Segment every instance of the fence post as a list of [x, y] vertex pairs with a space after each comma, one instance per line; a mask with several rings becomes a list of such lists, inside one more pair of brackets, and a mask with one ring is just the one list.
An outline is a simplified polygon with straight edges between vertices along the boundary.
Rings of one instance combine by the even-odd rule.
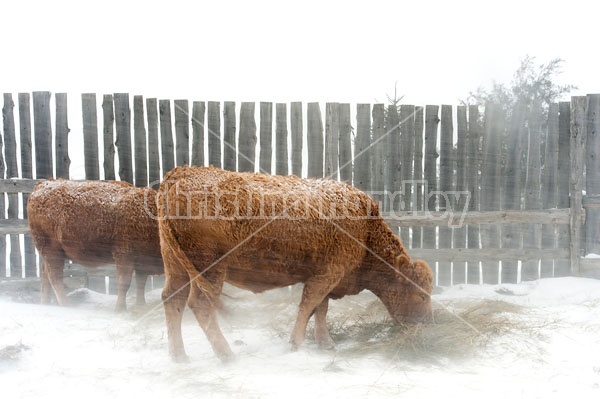
[[114, 102], [112, 94], [103, 95], [103, 102], [102, 106], [103, 110], [103, 134], [104, 162], [103, 160], [104, 176], [104, 180], [115, 180], [115, 165], [114, 161], [115, 157], [114, 134], [114, 125], [115, 121], [114, 110]]
[[52, 154], [52, 135], [50, 111], [50, 92], [33, 92], [34, 127], [36, 163], [36, 179], [44, 179], [53, 177]]
[[290, 110], [291, 118], [290, 116], [291, 124], [290, 122], [291, 134], [291, 151], [292, 173], [298, 176], [302, 176], [303, 133], [302, 108], [302, 102], [292, 102]]
[[[467, 134], [467, 110], [466, 106], [457, 106], [457, 142], [456, 165], [456, 189], [458, 197], [455, 199], [456, 207], [454, 210], [455, 214], [464, 212], [467, 204], [465, 195], [460, 195], [460, 192], [467, 191], [467, 160], [469, 148], [469, 144]], [[453, 229], [453, 249], [466, 248], [467, 228], [466, 224]], [[453, 262], [453, 276], [452, 280], [453, 284], [462, 284], [466, 283], [466, 262]]]
[[172, 126], [171, 109], [170, 100], [159, 100], [159, 117], [161, 140], [162, 162], [162, 176], [175, 167], [174, 148]]
[[[414, 119], [415, 109], [413, 105], [400, 105], [400, 112], [400, 184], [400, 205], [399, 209], [402, 211], [408, 211], [412, 209], [413, 173], [414, 123]], [[400, 235], [405, 246], [410, 247], [410, 227], [407, 226], [400, 229]]]
[[[438, 191], [437, 172], [437, 160], [438, 156], [437, 149], [437, 135], [438, 125], [440, 121], [438, 114], [439, 106], [427, 105], [425, 111], [425, 148], [424, 171], [425, 184], [424, 209], [426, 211], [432, 212], [436, 210], [436, 198], [432, 193]], [[436, 227], [423, 227], [423, 248], [434, 249], [436, 246]], [[435, 269], [435, 265], [431, 265]]]
[[176, 141], [175, 145], [176, 153], [176, 165], [181, 166], [189, 163], [189, 131], [190, 117], [188, 100], [174, 100], [175, 126], [175, 131]]
[[384, 210], [385, 206], [385, 198], [384, 194], [385, 190], [385, 184], [384, 161], [386, 154], [386, 137], [384, 136], [385, 132], [385, 108], [384, 104], [374, 104], [372, 112], [372, 127], [373, 145], [371, 150], [372, 152], [372, 184], [371, 186], [374, 193], [373, 197], [380, 205], [380, 210]]
[[135, 185], [139, 187], [144, 187], [148, 186], [147, 136], [145, 127], [144, 116], [144, 103], [143, 96], [139, 95], [135, 95], [133, 100], [134, 122], [134, 152], [133, 150], [135, 169]]
[[[5, 144], [6, 175], [8, 178], [19, 177], [17, 161], [16, 139], [14, 115], [14, 104], [11, 93], [4, 93], [4, 104], [2, 109], [3, 129]], [[10, 255], [10, 273], [11, 277], [21, 277], [22, 273], [22, 261], [18, 234], [9, 234], [11, 246]], [[19, 209], [18, 194], [7, 194], [8, 200], [8, 219], [18, 219]]]
[[67, 93], [56, 93], [55, 97], [56, 105], [56, 135], [55, 139], [56, 155], [56, 177], [67, 179], [70, 177], [69, 170], [70, 162], [68, 150], [68, 135], [70, 131], [68, 124], [67, 99]]
[[287, 108], [285, 103], [276, 103], [276, 173], [278, 175], [288, 175], [288, 147], [287, 112]]
[[[32, 161], [31, 122], [31, 114], [30, 97], [28, 93], [19, 93], [18, 97], [19, 101], [20, 140], [21, 148], [21, 177], [25, 179], [33, 179]], [[35, 252], [35, 247], [30, 233], [24, 233], [24, 253], [25, 277], [37, 277], [37, 264]], [[23, 212], [24, 219], [27, 219], [27, 210], [28, 194], [22, 194]], [[0, 256], [2, 256], [3, 251], [0, 251]], [[0, 208], [0, 213], [4, 209]]]
[[399, 143], [400, 139], [399, 119], [398, 110], [395, 105], [388, 105], [385, 121], [385, 141], [387, 146], [385, 171], [386, 173], [386, 202], [385, 211], [400, 210], [398, 194], [401, 189], [400, 147]]
[[[0, 233], [0, 277], [6, 277], [6, 235]], [[3, 135], [0, 135], [0, 179], [5, 179], [5, 174], [4, 149]], [[6, 206], [5, 193], [0, 191], [0, 220], [5, 220], [6, 218], [5, 209], [6, 211]]]
[[[538, 112], [534, 111], [529, 115], [529, 146], [525, 193], [525, 210], [537, 210], [541, 209], [540, 187], [541, 183], [541, 116]], [[523, 247], [528, 248], [537, 249], [541, 248], [541, 225], [528, 223], [524, 226], [523, 235]], [[522, 262], [522, 281], [539, 279], [539, 260]]]
[[223, 139], [224, 143], [223, 148], [223, 168], [232, 171], [236, 171], [237, 166], [236, 164], [238, 153], [237, 155], [236, 136], [236, 116], [235, 103], [227, 100], [224, 104], [223, 120], [224, 119]]
[[220, 168], [222, 164], [221, 161], [221, 127], [220, 102], [210, 101], [208, 103], [207, 115], [208, 135], [208, 160], [210, 165]]
[[[506, 210], [520, 210], [522, 201], [522, 166], [523, 150], [528, 148], [522, 145], [522, 137], [527, 134], [524, 123], [525, 119], [524, 106], [516, 106], [513, 111], [507, 136], [507, 145], [509, 149], [507, 156], [506, 169], [505, 173], [506, 177], [503, 191], [502, 208]], [[510, 224], [501, 226], [501, 244], [502, 248], [513, 249], [521, 248], [523, 244], [523, 230], [522, 225], [518, 225]], [[516, 283], [518, 280], [518, 263], [515, 261], [502, 261], [502, 283]]]
[[325, 163], [324, 176], [334, 180], [338, 180], [339, 156], [339, 103], [326, 103], [326, 110], [325, 135]]
[[162, 177], [160, 169], [159, 137], [158, 110], [158, 103], [156, 98], [150, 98], [146, 100], [147, 128], [148, 126], [148, 181], [152, 188], [158, 188], [158, 184], [152, 184], [159, 181]]
[[600, 150], [600, 94], [592, 94], [587, 96], [587, 119], [585, 153], [585, 168], [586, 172], [585, 187], [586, 195], [584, 204], [585, 212], [585, 250], [584, 254], [600, 254]]
[[272, 103], [268, 102], [260, 102], [260, 147], [259, 170], [261, 172], [268, 173], [268, 174], [272, 173]]
[[[559, 126], [559, 105], [555, 103], [549, 105], [548, 121], [546, 133], [544, 163], [541, 192], [542, 209], [557, 208], [557, 197], [558, 193], [557, 178], [557, 165]], [[542, 248], [557, 248], [556, 233], [556, 226], [552, 225], [542, 225], [542, 233], [541, 242]], [[540, 278], [553, 277], [553, 260], [549, 259], [541, 261], [540, 270]]]
[[[487, 104], [485, 110], [482, 177], [481, 186], [481, 211], [490, 211], [499, 210], [500, 205], [499, 188], [501, 173], [500, 151], [501, 151], [500, 137], [502, 130], [501, 108], [495, 104]], [[498, 226], [494, 225], [480, 226], [482, 246], [484, 249], [493, 248], [499, 248], [500, 240]], [[483, 262], [483, 283], [495, 284], [498, 283], [498, 261], [491, 262]]]
[[339, 105], [339, 168], [340, 180], [348, 183], [349, 184], [353, 184], [352, 175], [353, 177], [352, 152], [352, 131], [350, 111], [350, 104], [344, 103]]
[[115, 93], [114, 97], [116, 121], [116, 145], [119, 161], [119, 176], [122, 181], [133, 183], [133, 172], [131, 144], [131, 112], [129, 102], [129, 94], [125, 93]]
[[[453, 118], [451, 105], [441, 105], [441, 112], [440, 141], [440, 182], [439, 189], [441, 193], [438, 197], [438, 202], [439, 210], [443, 212], [451, 211], [454, 207], [451, 198], [448, 197], [448, 193], [454, 190], [453, 176], [454, 168], [453, 143]], [[438, 264], [438, 284], [445, 286], [451, 285], [452, 277], [452, 263], [445, 261], [440, 261]], [[447, 249], [452, 247], [452, 229], [446, 226], [439, 226], [438, 232], [439, 236], [438, 241], [440, 249]]]
[[[571, 118], [571, 102], [566, 101], [559, 103], [559, 110], [558, 157], [558, 186], [562, 188], [558, 190], [557, 204], [559, 209], [565, 209], [570, 207], [569, 202], [569, 191], [564, 187], [570, 187], [570, 175], [571, 171], [570, 152]], [[568, 276], [571, 272], [570, 260], [557, 260], [554, 266], [554, 277], [560, 277]], [[561, 243], [570, 242], [570, 237], [569, 226], [561, 225], [557, 229], [557, 242]]]
[[323, 125], [319, 103], [312, 102], [307, 105], [307, 130], [308, 164], [308, 177], [314, 177], [318, 178], [323, 177], [324, 147], [323, 130]]
[[584, 165], [588, 123], [587, 124], [588, 109], [587, 98], [583, 96], [571, 97], [571, 115], [570, 138], [570, 161], [571, 165], [570, 176], [570, 249], [571, 271], [571, 275], [579, 275], [580, 271], [581, 243], [583, 207], [582, 206], [582, 191], [584, 187]]
[[255, 111], [255, 103], [251, 102], [242, 102], [240, 112], [239, 150], [238, 153], [238, 170], [242, 172], [254, 172], [255, 168], [256, 142], [257, 142], [256, 132]]
[[192, 144], [191, 165], [203, 166], [204, 164], [205, 116], [205, 102], [201, 101], [194, 101], [192, 107]]
[[84, 163], [86, 180], [99, 180], [98, 146], [97, 112], [96, 99], [96, 93], [84, 93], [82, 96], [82, 104], [84, 151]]
[[[414, 179], [417, 183], [413, 189], [412, 210], [417, 213], [422, 213], [423, 209], [423, 193], [424, 189], [423, 178], [423, 172], [424, 128], [424, 109], [420, 106], [415, 107], [414, 128], [415, 133], [414, 150]], [[412, 227], [412, 248], [422, 248], [422, 227]]]
[[[481, 131], [479, 108], [475, 104], [468, 107], [468, 133], [469, 148], [467, 160], [467, 186], [471, 196], [468, 207], [468, 211], [476, 211], [480, 210], [480, 181], [479, 172], [482, 166], [481, 161], [480, 141], [482, 136]], [[468, 248], [473, 249], [479, 249], [480, 245], [480, 227], [476, 224], [470, 224], [467, 229], [468, 239]], [[474, 284], [479, 284], [481, 277], [479, 261], [474, 262], [472, 261], [467, 263], [467, 283]]]
[[357, 104], [357, 127], [354, 151], [354, 185], [361, 190], [367, 192], [371, 190], [370, 184], [371, 182], [370, 176], [371, 168], [371, 120], [371, 109], [370, 104]]

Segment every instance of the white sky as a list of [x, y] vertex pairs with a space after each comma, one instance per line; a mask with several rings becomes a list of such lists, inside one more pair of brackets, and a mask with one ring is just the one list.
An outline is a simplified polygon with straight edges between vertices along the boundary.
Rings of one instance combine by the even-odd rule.
[[100, 1], [53, 1], [1, 0], [2, 58], [0, 65], [0, 91], [13, 93], [40, 90], [67, 92], [73, 97], [85, 92], [107, 93], [124, 92], [152, 97], [197, 100], [269, 101], [278, 102], [296, 101], [385, 102], [385, 95], [393, 93], [395, 81], [406, 104], [455, 104], [473, 90], [494, 80], [508, 83], [525, 54], [537, 57], [538, 64], [559, 56], [566, 61], [561, 81], [579, 86], [574, 95], [600, 91], [600, 80], [597, 75], [600, 65], [600, 52], [597, 46], [598, 2], [581, 0], [557, 1], [502, 0], [494, 3], [468, 0], [390, 1], [367, 0], [357, 1], [186, 1], [181, 0], [153, 1], [104, 0]]

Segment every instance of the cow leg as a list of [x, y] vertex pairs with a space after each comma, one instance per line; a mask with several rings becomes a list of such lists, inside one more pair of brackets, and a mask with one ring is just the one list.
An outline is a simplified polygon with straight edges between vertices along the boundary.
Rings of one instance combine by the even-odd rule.
[[52, 294], [52, 287], [49, 279], [48, 272], [48, 267], [46, 263], [45, 259], [42, 259], [40, 274], [41, 286], [41, 304], [49, 304], [51, 300]]
[[315, 321], [315, 327], [314, 336], [315, 340], [320, 348], [327, 349], [333, 349], [335, 345], [329, 333], [329, 330], [327, 326], [326, 317], [328, 309], [329, 298], [325, 296], [325, 299], [316, 307], [314, 315]]
[[133, 274], [134, 266], [133, 260], [128, 257], [124, 256], [119, 256], [115, 256], [116, 266], [117, 290], [117, 303], [115, 309], [116, 312], [125, 311], [126, 309], [126, 298], [127, 292], [130, 287]]
[[318, 306], [324, 301], [326, 297], [339, 282], [342, 277], [330, 276], [316, 276], [306, 281], [303, 292], [298, 314], [294, 328], [292, 332], [291, 339], [292, 349], [297, 350], [301, 345], [305, 338], [308, 321], [311, 316]]
[[165, 310], [168, 337], [169, 353], [172, 359], [177, 362], [187, 362], [188, 358], [185, 352], [182, 336], [181, 328], [183, 312], [190, 292], [189, 282], [189, 278], [187, 274], [172, 274], [167, 271], [165, 285], [162, 294], [162, 299]]
[[138, 272], [137, 269], [135, 273], [136, 285], [136, 305], [140, 306], [146, 304], [145, 297], [145, 286], [149, 275], [143, 272]]
[[[59, 253], [47, 253], [42, 256], [44, 261], [43, 263], [48, 282], [55, 294], [59, 305], [64, 306], [68, 305], [68, 301], [65, 293], [64, 280], [64, 268], [65, 256]], [[42, 278], [42, 296], [48, 296], [49, 287], [44, 287], [44, 278]]]
[[201, 291], [195, 283], [191, 282], [191, 292], [188, 300], [188, 304], [193, 312], [199, 324], [203, 330], [215, 354], [224, 362], [232, 360], [234, 355], [219, 326], [216, 309], [219, 302], [219, 296], [222, 289], [224, 278], [223, 273], [213, 273], [217, 276], [202, 277], [209, 281], [212, 288], [212, 293], [215, 295], [208, 296], [205, 292]]

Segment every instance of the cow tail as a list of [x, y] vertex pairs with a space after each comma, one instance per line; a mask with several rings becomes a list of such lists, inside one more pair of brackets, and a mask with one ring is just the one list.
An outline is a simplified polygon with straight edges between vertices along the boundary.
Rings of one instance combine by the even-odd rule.
[[171, 256], [182, 266], [189, 275], [191, 284], [195, 284], [200, 291], [204, 293], [207, 298], [212, 302], [215, 297], [214, 289], [211, 285], [194, 266], [187, 255], [181, 247], [174, 233], [169, 220], [166, 219], [159, 221], [161, 246], [163, 248], [167, 248], [172, 252]]

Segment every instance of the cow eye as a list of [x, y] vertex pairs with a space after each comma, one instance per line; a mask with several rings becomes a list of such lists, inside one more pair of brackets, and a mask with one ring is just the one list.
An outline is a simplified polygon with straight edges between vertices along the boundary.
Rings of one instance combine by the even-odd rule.
[[422, 300], [422, 301], [426, 301], [427, 297], [427, 295], [423, 293], [423, 294], [420, 295], [420, 296]]

